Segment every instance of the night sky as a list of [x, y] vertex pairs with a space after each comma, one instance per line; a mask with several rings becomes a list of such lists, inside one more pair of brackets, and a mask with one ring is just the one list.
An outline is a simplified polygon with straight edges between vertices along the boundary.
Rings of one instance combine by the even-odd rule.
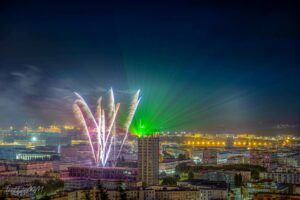
[[120, 100], [129, 97], [137, 89], [141, 89], [143, 97], [135, 120], [152, 125], [151, 129], [168, 130], [182, 130], [237, 131], [299, 133], [298, 129], [300, 122], [300, 13], [294, 1], [248, 1], [252, 3], [213, 1], [204, 4], [197, 0], [185, 1], [111, 1], [104, 3], [93, 1], [1, 1], [0, 6], [0, 126], [47, 125], [53, 123], [75, 123], [71, 108], [75, 97], [72, 91], [78, 91], [93, 105], [97, 97], [112, 86]]

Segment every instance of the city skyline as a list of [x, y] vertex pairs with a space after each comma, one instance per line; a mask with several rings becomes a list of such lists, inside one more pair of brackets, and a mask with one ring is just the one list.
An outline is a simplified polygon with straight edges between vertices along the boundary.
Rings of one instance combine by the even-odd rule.
[[299, 135], [300, 94], [298, 87], [300, 83], [298, 78], [299, 70], [299, 26], [298, 22], [299, 16], [295, 7], [289, 2], [269, 5], [266, 1], [259, 4], [226, 3], [214, 2], [202, 4], [195, 1], [179, 2], [144, 3], [134, 2], [127, 4], [119, 2], [115, 5], [110, 3], [73, 4], [61, 3], [58, 7], [49, 2], [41, 3], [37, 2], [27, 3], [5, 2], [1, 3], [1, 25], [0, 38], [2, 45], [0, 52], [0, 126], [7, 126], [44, 125], [65, 123], [75, 125], [72, 109], [72, 103], [76, 97], [72, 92], [77, 91], [84, 95], [92, 103], [98, 96], [107, 92], [106, 88], [114, 87], [117, 98], [121, 99], [133, 94], [137, 89], [141, 89], [142, 98], [134, 123], [141, 123], [150, 131], [178, 130], [245, 131], [269, 133], [280, 131]]

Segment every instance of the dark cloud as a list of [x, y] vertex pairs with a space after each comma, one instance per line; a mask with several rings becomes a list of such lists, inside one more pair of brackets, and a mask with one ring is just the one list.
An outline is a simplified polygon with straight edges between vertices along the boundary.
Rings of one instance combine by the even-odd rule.
[[[85, 85], [76, 81], [71, 78], [60, 78], [48, 76], [45, 76], [42, 69], [32, 65], [28, 65], [18, 70], [14, 70], [5, 74], [0, 74], [0, 125], [7, 126], [12, 125], [17, 126], [30, 125], [34, 126], [41, 125], [48, 125], [54, 123], [60, 124], [67, 123], [73, 123], [74, 119], [72, 109], [72, 105], [75, 98], [74, 91], [80, 92], [91, 104], [92, 108], [100, 94], [104, 94], [109, 90], [102, 87]], [[115, 92], [119, 94], [132, 94], [132, 91], [126, 90], [116, 90]]]
[[[53, 122], [60, 122], [60, 120], [66, 118], [70, 112], [66, 104], [70, 103], [72, 99], [72, 93], [68, 88], [61, 84], [56, 80], [54, 81], [42, 76], [41, 71], [38, 67], [32, 66], [25, 66], [23, 70], [19, 71], [15, 70], [7, 74], [1, 74], [2, 80], [0, 83], [1, 87], [0, 96], [0, 108], [1, 112], [0, 117], [0, 123], [3, 125], [15, 125], [20, 126], [26, 124], [30, 124], [35, 125], [40, 124], [47, 124]], [[53, 82], [58, 83], [54, 88]]]

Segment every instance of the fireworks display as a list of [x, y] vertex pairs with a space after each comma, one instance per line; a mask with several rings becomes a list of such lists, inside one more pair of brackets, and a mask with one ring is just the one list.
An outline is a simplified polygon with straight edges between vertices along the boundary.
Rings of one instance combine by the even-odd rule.
[[[102, 104], [102, 97], [98, 98], [95, 115], [91, 110], [82, 96], [75, 92], [75, 94], [77, 97], [73, 105], [73, 110], [75, 115], [88, 139], [95, 164], [101, 167], [106, 167], [108, 162], [109, 157], [112, 161], [112, 164], [115, 166], [122, 150], [124, 144], [128, 136], [128, 132], [132, 121], [140, 100], [139, 94], [140, 94], [139, 89], [134, 95], [129, 107], [129, 112], [124, 125], [124, 132], [121, 136], [116, 130], [116, 120], [120, 107], [120, 103], [115, 103], [115, 101], [113, 89], [110, 89], [108, 93], [108, 105], [106, 109]], [[120, 148], [116, 149], [116, 144], [120, 144]]]

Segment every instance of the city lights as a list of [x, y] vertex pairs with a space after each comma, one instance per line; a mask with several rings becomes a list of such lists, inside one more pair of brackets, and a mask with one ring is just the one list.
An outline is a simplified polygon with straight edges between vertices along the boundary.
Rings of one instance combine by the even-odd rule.
[[191, 1], [135, 1], [0, 1], [0, 194], [0, 200], [191, 200], [300, 200], [300, 15], [298, 1]]

